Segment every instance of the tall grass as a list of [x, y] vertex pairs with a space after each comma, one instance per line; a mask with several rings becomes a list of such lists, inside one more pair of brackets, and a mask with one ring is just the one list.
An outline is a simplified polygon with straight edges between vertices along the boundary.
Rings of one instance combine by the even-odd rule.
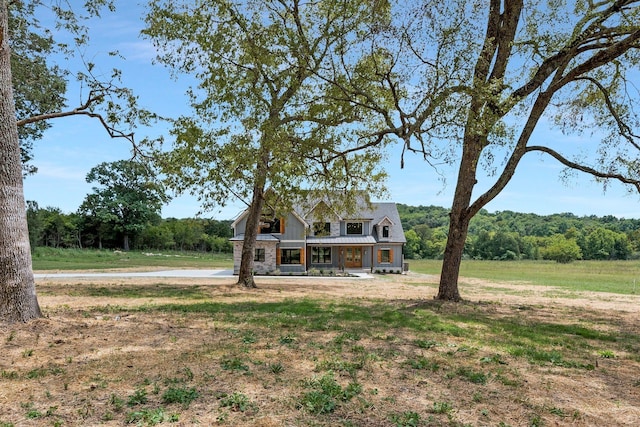
[[[640, 294], [640, 261], [577, 261], [566, 265], [551, 261], [490, 261], [464, 260], [461, 265], [461, 283], [467, 277], [499, 281], [557, 287], [567, 290], [582, 291], [609, 292], [623, 294]], [[409, 260], [410, 270], [416, 272], [426, 274], [440, 274], [442, 260]]]
[[232, 255], [225, 253], [203, 253], [199, 252], [153, 251], [126, 251], [128, 252], [109, 250], [79, 249], [63, 249], [43, 247], [37, 247], [32, 251], [33, 270], [83, 270], [143, 267], [190, 268], [232, 268], [233, 264]]

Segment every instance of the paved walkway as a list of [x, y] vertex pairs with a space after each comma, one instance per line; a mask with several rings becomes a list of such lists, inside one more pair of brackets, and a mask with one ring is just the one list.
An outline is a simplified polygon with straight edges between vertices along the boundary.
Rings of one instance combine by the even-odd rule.
[[[220, 269], [216, 270], [185, 270], [169, 270], [141, 272], [121, 272], [65, 273], [40, 273], [34, 274], [35, 279], [58, 278], [99, 277], [150, 277], [169, 278], [173, 277], [192, 278], [230, 278], [235, 277], [232, 270], [224, 270]], [[339, 278], [344, 279], [344, 277], [322, 276], [292, 276], [283, 275], [279, 276], [260, 276], [263, 277], [276, 277], [284, 279], [299, 278], [303, 277], [309, 279], [326, 279]], [[357, 273], [350, 273], [359, 278], [369, 278], [373, 276], [365, 272], [359, 272]]]
[[86, 277], [185, 277], [189, 278], [226, 277], [233, 277], [233, 270], [164, 270], [162, 271], [134, 272], [97, 272], [89, 273], [85, 272], [77, 273], [40, 273], [34, 274], [34, 278], [42, 278], [59, 277], [63, 278]]

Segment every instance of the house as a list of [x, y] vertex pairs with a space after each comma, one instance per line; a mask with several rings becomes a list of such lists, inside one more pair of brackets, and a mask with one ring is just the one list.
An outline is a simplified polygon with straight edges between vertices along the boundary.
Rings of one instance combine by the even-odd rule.
[[[403, 272], [403, 247], [406, 241], [397, 208], [395, 203], [359, 203], [360, 207], [355, 214], [346, 215], [337, 213], [323, 200], [307, 209], [301, 206], [296, 207], [285, 216], [275, 216], [263, 211], [256, 242], [254, 260], [254, 270], [255, 274], [290, 273], [305, 273], [312, 269], [325, 271], [332, 270], [363, 270], [371, 272]], [[239, 272], [242, 248], [248, 210], [246, 210], [233, 222], [234, 274]]]

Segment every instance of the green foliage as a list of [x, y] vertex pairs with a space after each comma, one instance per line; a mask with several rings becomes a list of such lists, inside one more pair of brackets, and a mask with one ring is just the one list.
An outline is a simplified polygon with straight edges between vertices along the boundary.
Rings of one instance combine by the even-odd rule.
[[[96, 217], [89, 211], [82, 209], [78, 213], [66, 214], [56, 207], [40, 208], [35, 201], [27, 201], [27, 217], [31, 249], [43, 246], [61, 248], [91, 247], [96, 248], [122, 248], [124, 230], [108, 216]], [[172, 250], [227, 253], [232, 252], [230, 220], [218, 220], [199, 218], [176, 219], [170, 218], [162, 220], [158, 217], [152, 216], [150, 221], [137, 224], [142, 228], [129, 244], [132, 249], [147, 249], [164, 251]], [[93, 194], [86, 199], [97, 200]]]
[[543, 259], [547, 259], [556, 261], [560, 263], [566, 263], [574, 261], [582, 257], [582, 252], [575, 239], [567, 239], [563, 234], [557, 234], [547, 239], [547, 246], [545, 246], [541, 252]]
[[79, 209], [94, 224], [95, 234], [99, 240], [102, 236], [102, 231], [105, 225], [111, 227], [114, 231], [124, 234], [124, 249], [129, 251], [129, 238], [138, 235], [151, 221], [158, 220], [161, 208], [169, 199], [163, 186], [155, 181], [155, 173], [147, 166], [134, 161], [118, 161], [110, 163], [103, 163], [91, 169], [87, 175], [87, 182], [95, 182], [100, 187], [93, 187], [94, 192], [86, 197]]
[[241, 359], [237, 358], [230, 358], [228, 359], [222, 359], [221, 364], [222, 368], [226, 370], [230, 370], [248, 372], [250, 367], [244, 363]]
[[[51, 119], [73, 115], [98, 118], [109, 136], [125, 138], [133, 142], [132, 130], [139, 124], [149, 125], [156, 115], [137, 107], [137, 98], [130, 89], [121, 85], [121, 70], [115, 69], [110, 73], [96, 73], [94, 69], [101, 56], [91, 51], [91, 25], [87, 24], [89, 20], [99, 18], [104, 11], [115, 12], [113, 0], [95, 0], [86, 2], [81, 6], [63, 2], [50, 3], [40, 0], [8, 2], [9, 18], [9, 42], [11, 49], [11, 66], [18, 130], [20, 138], [23, 167], [26, 174], [35, 173], [37, 169], [31, 165], [33, 144], [49, 128]], [[81, 89], [83, 99], [70, 101], [66, 98], [68, 85], [72, 78]], [[109, 52], [110, 59], [118, 56], [117, 52]], [[66, 59], [55, 64], [55, 56]], [[66, 68], [69, 64], [82, 64], [75, 68]]]
[[331, 371], [320, 377], [315, 377], [310, 380], [306, 381], [305, 385], [313, 390], [304, 394], [301, 399], [300, 406], [306, 409], [313, 414], [324, 414], [333, 412], [340, 402], [348, 401], [362, 392], [362, 388], [358, 383], [352, 382], [343, 388], [336, 380]]
[[[494, 260], [547, 259], [565, 263], [581, 259], [629, 259], [640, 247], [640, 219], [621, 219], [611, 216], [598, 217], [594, 216], [579, 217], [569, 213], [546, 215], [528, 214], [505, 211], [493, 213], [482, 210], [471, 220], [465, 252], [466, 256], [473, 259]], [[411, 206], [398, 204], [398, 209], [407, 240], [405, 255], [407, 259], [440, 259], [443, 253], [448, 223], [448, 210], [434, 206]]]
[[199, 397], [199, 393], [195, 388], [179, 387], [170, 387], [163, 393], [162, 398], [163, 403], [169, 404], [174, 403], [178, 403], [184, 406], [184, 407], [188, 407], [193, 401]]
[[253, 405], [249, 398], [245, 394], [238, 392], [234, 392], [230, 395], [226, 395], [221, 396], [220, 402], [220, 406], [229, 408], [233, 411], [244, 412], [253, 407]]
[[142, 388], [139, 388], [134, 391], [134, 393], [130, 395], [127, 401], [127, 405], [129, 406], [133, 406], [140, 405], [147, 403], [148, 400], [147, 393], [146, 389]]
[[402, 413], [397, 413], [391, 414], [389, 418], [392, 423], [397, 427], [417, 427], [421, 425], [422, 421], [421, 417], [418, 413], [411, 411], [407, 411]]
[[[149, 141], [149, 147], [166, 177], [167, 186], [178, 192], [188, 191], [199, 195], [205, 208], [226, 204], [233, 196], [258, 209], [268, 196], [264, 191], [269, 187], [275, 195], [273, 202], [276, 210], [284, 209], [309, 189], [315, 189], [336, 195], [339, 188], [343, 204], [353, 200], [352, 193], [365, 187], [373, 195], [382, 194], [385, 172], [378, 167], [386, 137], [374, 133], [384, 125], [372, 112], [351, 101], [347, 94], [357, 90], [375, 93], [379, 101], [392, 105], [391, 96], [376, 83], [379, 66], [389, 59], [365, 48], [363, 38], [374, 15], [377, 24], [391, 18], [388, 3], [360, 1], [348, 2], [325, 0], [314, 2], [231, 2], [216, 0], [196, 3], [167, 1], [150, 2], [144, 33], [154, 44], [159, 52], [158, 60], [176, 73], [186, 73], [198, 79], [199, 87], [191, 91], [193, 113], [172, 120], [170, 147], [161, 146], [161, 141]], [[379, 144], [366, 144], [380, 137]]]
[[166, 421], [174, 422], [178, 420], [177, 415], [173, 415], [167, 416], [163, 408], [157, 408], [153, 409], [147, 408], [127, 413], [126, 422], [132, 424], [151, 426], [157, 425], [162, 423]]

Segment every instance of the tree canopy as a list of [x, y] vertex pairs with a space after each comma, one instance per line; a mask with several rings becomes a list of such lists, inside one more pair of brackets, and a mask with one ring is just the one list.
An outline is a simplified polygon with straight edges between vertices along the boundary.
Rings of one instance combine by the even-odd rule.
[[[378, 40], [386, 49], [388, 60], [377, 64], [380, 80], [394, 96], [394, 110], [378, 109], [372, 96], [367, 100], [384, 116], [389, 126], [384, 132], [395, 134], [404, 142], [404, 150], [420, 152], [434, 167], [440, 162], [454, 163], [458, 168], [438, 298], [459, 301], [457, 279], [471, 218], [502, 191], [515, 173], [523, 157], [535, 153], [550, 157], [564, 166], [568, 172], [583, 172], [606, 184], [614, 179], [636, 190], [640, 189], [638, 114], [639, 93], [637, 85], [640, 41], [640, 2], [636, 0], [587, 1], [505, 0], [476, 1], [456, 0], [445, 2], [426, 0], [415, 4], [395, 5], [393, 24]], [[535, 140], [534, 131], [542, 123], [551, 123], [564, 131], [601, 141], [592, 153], [576, 155], [574, 147], [560, 142]], [[477, 187], [478, 179], [485, 171], [490, 183], [484, 188]]]
[[[23, 186], [23, 172], [29, 173], [35, 170], [26, 163], [30, 160], [33, 141], [41, 136], [48, 126], [47, 121], [56, 118], [81, 115], [98, 120], [111, 137], [123, 137], [133, 143], [133, 128], [139, 123], [148, 123], [155, 115], [137, 107], [137, 100], [131, 90], [120, 85], [120, 73], [117, 69], [105, 77], [94, 72], [95, 64], [82, 56], [89, 39], [88, 27], [84, 23], [88, 17], [98, 17], [105, 8], [113, 11], [113, 2], [109, 0], [90, 0], [74, 11], [71, 2], [58, 1], [46, 2], [39, 0], [16, 1], [0, 0], [0, 153], [3, 157], [0, 172], [0, 255], [4, 260], [0, 269], [0, 320], [13, 321], [26, 321], [41, 316], [36, 295], [32, 269]], [[65, 78], [73, 75], [83, 90], [84, 98], [74, 107], [65, 106]], [[81, 69], [71, 70], [51, 64], [49, 60], [53, 52], [64, 53], [66, 60], [77, 53], [81, 58]], [[50, 27], [42, 25], [36, 18], [36, 9], [52, 12]], [[55, 42], [52, 36], [55, 30], [56, 37], [68, 36], [70, 43]]]
[[[373, 195], [382, 193], [384, 173], [378, 162], [383, 158], [384, 138], [378, 138], [374, 144], [363, 143], [383, 124], [373, 112], [341, 96], [344, 83], [357, 81], [362, 88], [374, 92], [371, 58], [353, 53], [366, 48], [364, 35], [389, 17], [385, 2], [323, 0], [315, 2], [303, 2], [298, 0], [237, 2], [216, 0], [191, 2], [165, 1], [151, 3], [145, 33], [161, 51], [158, 60], [174, 71], [193, 74], [199, 83], [191, 90], [193, 114], [174, 119], [170, 149], [157, 148], [154, 154], [167, 178], [168, 185], [176, 191], [190, 191], [200, 197], [205, 208], [218, 204], [223, 205], [231, 198], [241, 199], [250, 207], [238, 282], [253, 286], [252, 268], [255, 231], [265, 202], [273, 212], [283, 211], [300, 195], [310, 190], [342, 195], [344, 203], [352, 199], [351, 192], [366, 189]], [[379, 103], [392, 102], [388, 94], [379, 91]]]
[[135, 161], [124, 160], [110, 163], [101, 163], [90, 170], [86, 178], [87, 182], [96, 183], [92, 194], [87, 195], [79, 210], [87, 215], [96, 219], [100, 224], [109, 225], [117, 232], [123, 233], [123, 248], [129, 251], [129, 239], [144, 230], [151, 221], [160, 217], [162, 205], [166, 203], [169, 199], [163, 186], [155, 181], [155, 173], [147, 166]]

